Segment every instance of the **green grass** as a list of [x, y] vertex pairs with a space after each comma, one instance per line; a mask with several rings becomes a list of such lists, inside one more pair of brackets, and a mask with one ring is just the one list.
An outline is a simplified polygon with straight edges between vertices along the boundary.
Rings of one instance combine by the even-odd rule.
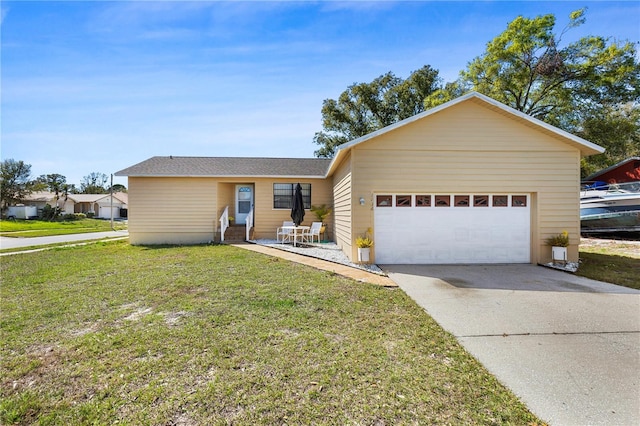
[[640, 290], [640, 246], [625, 244], [621, 242], [614, 245], [601, 247], [580, 247], [580, 266], [577, 272], [578, 275], [597, 280], [611, 283]]
[[75, 240], [71, 242], [65, 242], [46, 244], [40, 244], [29, 246], [18, 247], [14, 248], [0, 249], [0, 254], [11, 253], [17, 253], [29, 251], [34, 250], [44, 250], [58, 247], [62, 247], [76, 245], [80, 245], [93, 244], [99, 242], [108, 241], [106, 240], [113, 241], [119, 239], [125, 239], [129, 237], [123, 236], [124, 237], [105, 238], [101, 239], [97, 239]]
[[[0, 221], [0, 235], [7, 237], [20, 237], [24, 238], [83, 233], [111, 231], [111, 223], [109, 220], [89, 219], [83, 219], [75, 221], [57, 221], [53, 222], [37, 220], [4, 220]], [[114, 229], [126, 229], [126, 224], [119, 222], [114, 222]]]
[[535, 424], [541, 422], [402, 291], [358, 282], [301, 265], [228, 246], [164, 247], [133, 247], [125, 242], [105, 242], [82, 247], [63, 248], [2, 258], [0, 329], [0, 424], [209, 424], [214, 425], [237, 424]]

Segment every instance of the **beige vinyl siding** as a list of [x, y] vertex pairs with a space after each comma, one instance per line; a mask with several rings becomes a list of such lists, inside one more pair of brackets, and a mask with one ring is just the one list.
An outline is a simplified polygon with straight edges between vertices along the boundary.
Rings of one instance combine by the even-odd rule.
[[163, 178], [129, 177], [129, 225], [130, 243], [135, 244], [160, 244], [165, 243], [186, 244], [207, 242], [213, 240], [216, 217], [216, 196], [217, 186], [215, 180], [206, 178]]
[[[275, 239], [276, 228], [281, 226], [283, 221], [290, 220], [290, 209], [273, 209], [273, 183], [310, 183], [312, 187], [312, 204], [332, 204], [331, 182], [325, 179], [269, 178], [201, 178], [187, 177], [165, 178], [151, 178], [129, 177], [129, 185], [130, 202], [129, 207], [129, 226], [130, 240], [132, 244], [158, 244], [167, 243], [186, 244], [212, 241], [219, 230], [219, 219], [225, 207], [229, 205], [229, 213], [232, 217], [235, 213], [235, 189], [237, 184], [250, 185], [254, 188], [254, 238]], [[307, 209], [303, 223], [308, 225], [317, 220], [313, 213]]]
[[[481, 151], [503, 151], [506, 143], [510, 151], [542, 150], [547, 151], [565, 151], [572, 148], [564, 138], [562, 143], [557, 135], [541, 131], [539, 127], [534, 127], [528, 122], [489, 108], [485, 105], [472, 102], [463, 102], [434, 114], [401, 127], [370, 140], [366, 144], [368, 149], [395, 150], [395, 145], [389, 139], [402, 140], [404, 149], [411, 149], [419, 151], [464, 151], [474, 148], [474, 143], [479, 143]], [[481, 140], [473, 136], [487, 135]]]
[[[356, 149], [351, 152], [353, 168], [352, 188], [352, 226], [350, 239], [354, 242], [351, 247], [351, 260], [358, 259], [357, 254], [357, 247], [355, 243], [356, 236], [365, 236], [369, 229], [373, 230], [374, 223], [373, 218], [373, 209], [374, 195], [380, 181], [380, 172], [385, 173], [386, 164], [381, 171], [371, 168], [369, 164], [365, 164], [371, 156], [366, 155], [365, 149]], [[405, 179], [404, 184], [395, 184], [396, 188], [399, 188], [400, 193], [406, 191], [406, 181], [411, 179]], [[371, 261], [375, 263], [375, 240], [374, 246], [371, 250]], [[395, 157], [397, 153], [393, 153], [389, 158], [392, 163], [398, 164]], [[360, 196], [365, 199], [365, 205], [360, 205], [359, 200]], [[401, 168], [394, 173], [399, 176], [403, 173]], [[384, 163], [381, 159], [374, 160], [379, 164]]]
[[334, 215], [335, 237], [335, 241], [352, 260], [352, 200], [351, 181], [352, 177], [351, 170], [351, 156], [349, 153], [339, 166], [333, 176]]
[[[307, 183], [311, 184], [311, 205], [332, 204], [331, 183], [325, 179], [285, 178], [281, 179], [261, 179], [255, 181], [255, 226], [254, 228], [255, 238], [276, 239], [276, 229], [282, 225], [283, 221], [291, 221], [291, 213], [290, 209], [273, 209], [273, 183]], [[309, 225], [317, 219], [314, 213], [309, 210], [305, 210], [304, 225]], [[325, 232], [331, 232], [330, 228]], [[330, 223], [330, 218], [326, 221]]]
[[366, 208], [355, 206], [353, 215], [354, 235], [360, 234], [374, 226], [372, 206], [374, 193], [416, 193], [422, 191], [448, 194], [489, 193], [532, 194], [531, 250], [533, 263], [549, 261], [550, 249], [544, 247], [544, 238], [567, 229], [571, 236], [570, 259], [577, 260], [577, 245], [579, 241], [579, 150], [550, 134], [524, 125], [522, 120], [516, 120], [474, 102], [467, 101], [353, 147], [353, 197], [364, 196], [367, 200]]
[[216, 236], [220, 229], [220, 224], [219, 219], [223, 213], [225, 208], [228, 207], [228, 214], [233, 217], [235, 217], [235, 183], [221, 182], [218, 179], [217, 186], [217, 208], [215, 216], [216, 217], [215, 228]]

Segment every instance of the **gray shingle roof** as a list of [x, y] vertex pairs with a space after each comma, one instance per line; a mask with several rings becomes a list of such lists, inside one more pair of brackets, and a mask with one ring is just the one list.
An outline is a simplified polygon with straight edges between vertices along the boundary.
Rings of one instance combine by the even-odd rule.
[[[79, 194], [69, 193], [65, 196], [75, 202], [95, 202], [102, 199], [108, 199], [110, 193], [98, 194]], [[55, 197], [55, 193], [46, 191], [36, 191], [22, 198], [21, 201], [42, 202], [49, 202], [53, 201]], [[114, 198], [122, 202], [127, 203], [128, 201], [128, 193], [117, 192], [113, 194]], [[65, 195], [62, 192], [59, 196], [64, 199]]]
[[156, 156], [114, 173], [118, 176], [147, 177], [179, 176], [184, 177], [216, 177], [239, 176], [264, 177], [324, 177], [332, 159], [306, 158], [258, 158], [236, 157], [182, 157], [174, 156], [164, 157]]

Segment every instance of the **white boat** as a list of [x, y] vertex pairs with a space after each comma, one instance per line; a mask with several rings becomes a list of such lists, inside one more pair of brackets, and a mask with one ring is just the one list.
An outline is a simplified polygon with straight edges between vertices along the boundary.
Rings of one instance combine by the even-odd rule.
[[606, 185], [600, 182], [584, 184], [581, 190], [580, 201], [581, 232], [585, 234], [600, 233], [640, 232], [640, 182], [632, 182]]

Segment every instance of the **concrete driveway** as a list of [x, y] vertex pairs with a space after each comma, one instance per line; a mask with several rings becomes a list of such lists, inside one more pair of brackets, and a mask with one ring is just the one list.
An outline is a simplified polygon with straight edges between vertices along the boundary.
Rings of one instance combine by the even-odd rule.
[[396, 283], [450, 333], [493, 374], [516, 394], [539, 417], [553, 425], [640, 425], [640, 291], [595, 281], [534, 265], [470, 265], [466, 266], [386, 265], [382, 267]]

